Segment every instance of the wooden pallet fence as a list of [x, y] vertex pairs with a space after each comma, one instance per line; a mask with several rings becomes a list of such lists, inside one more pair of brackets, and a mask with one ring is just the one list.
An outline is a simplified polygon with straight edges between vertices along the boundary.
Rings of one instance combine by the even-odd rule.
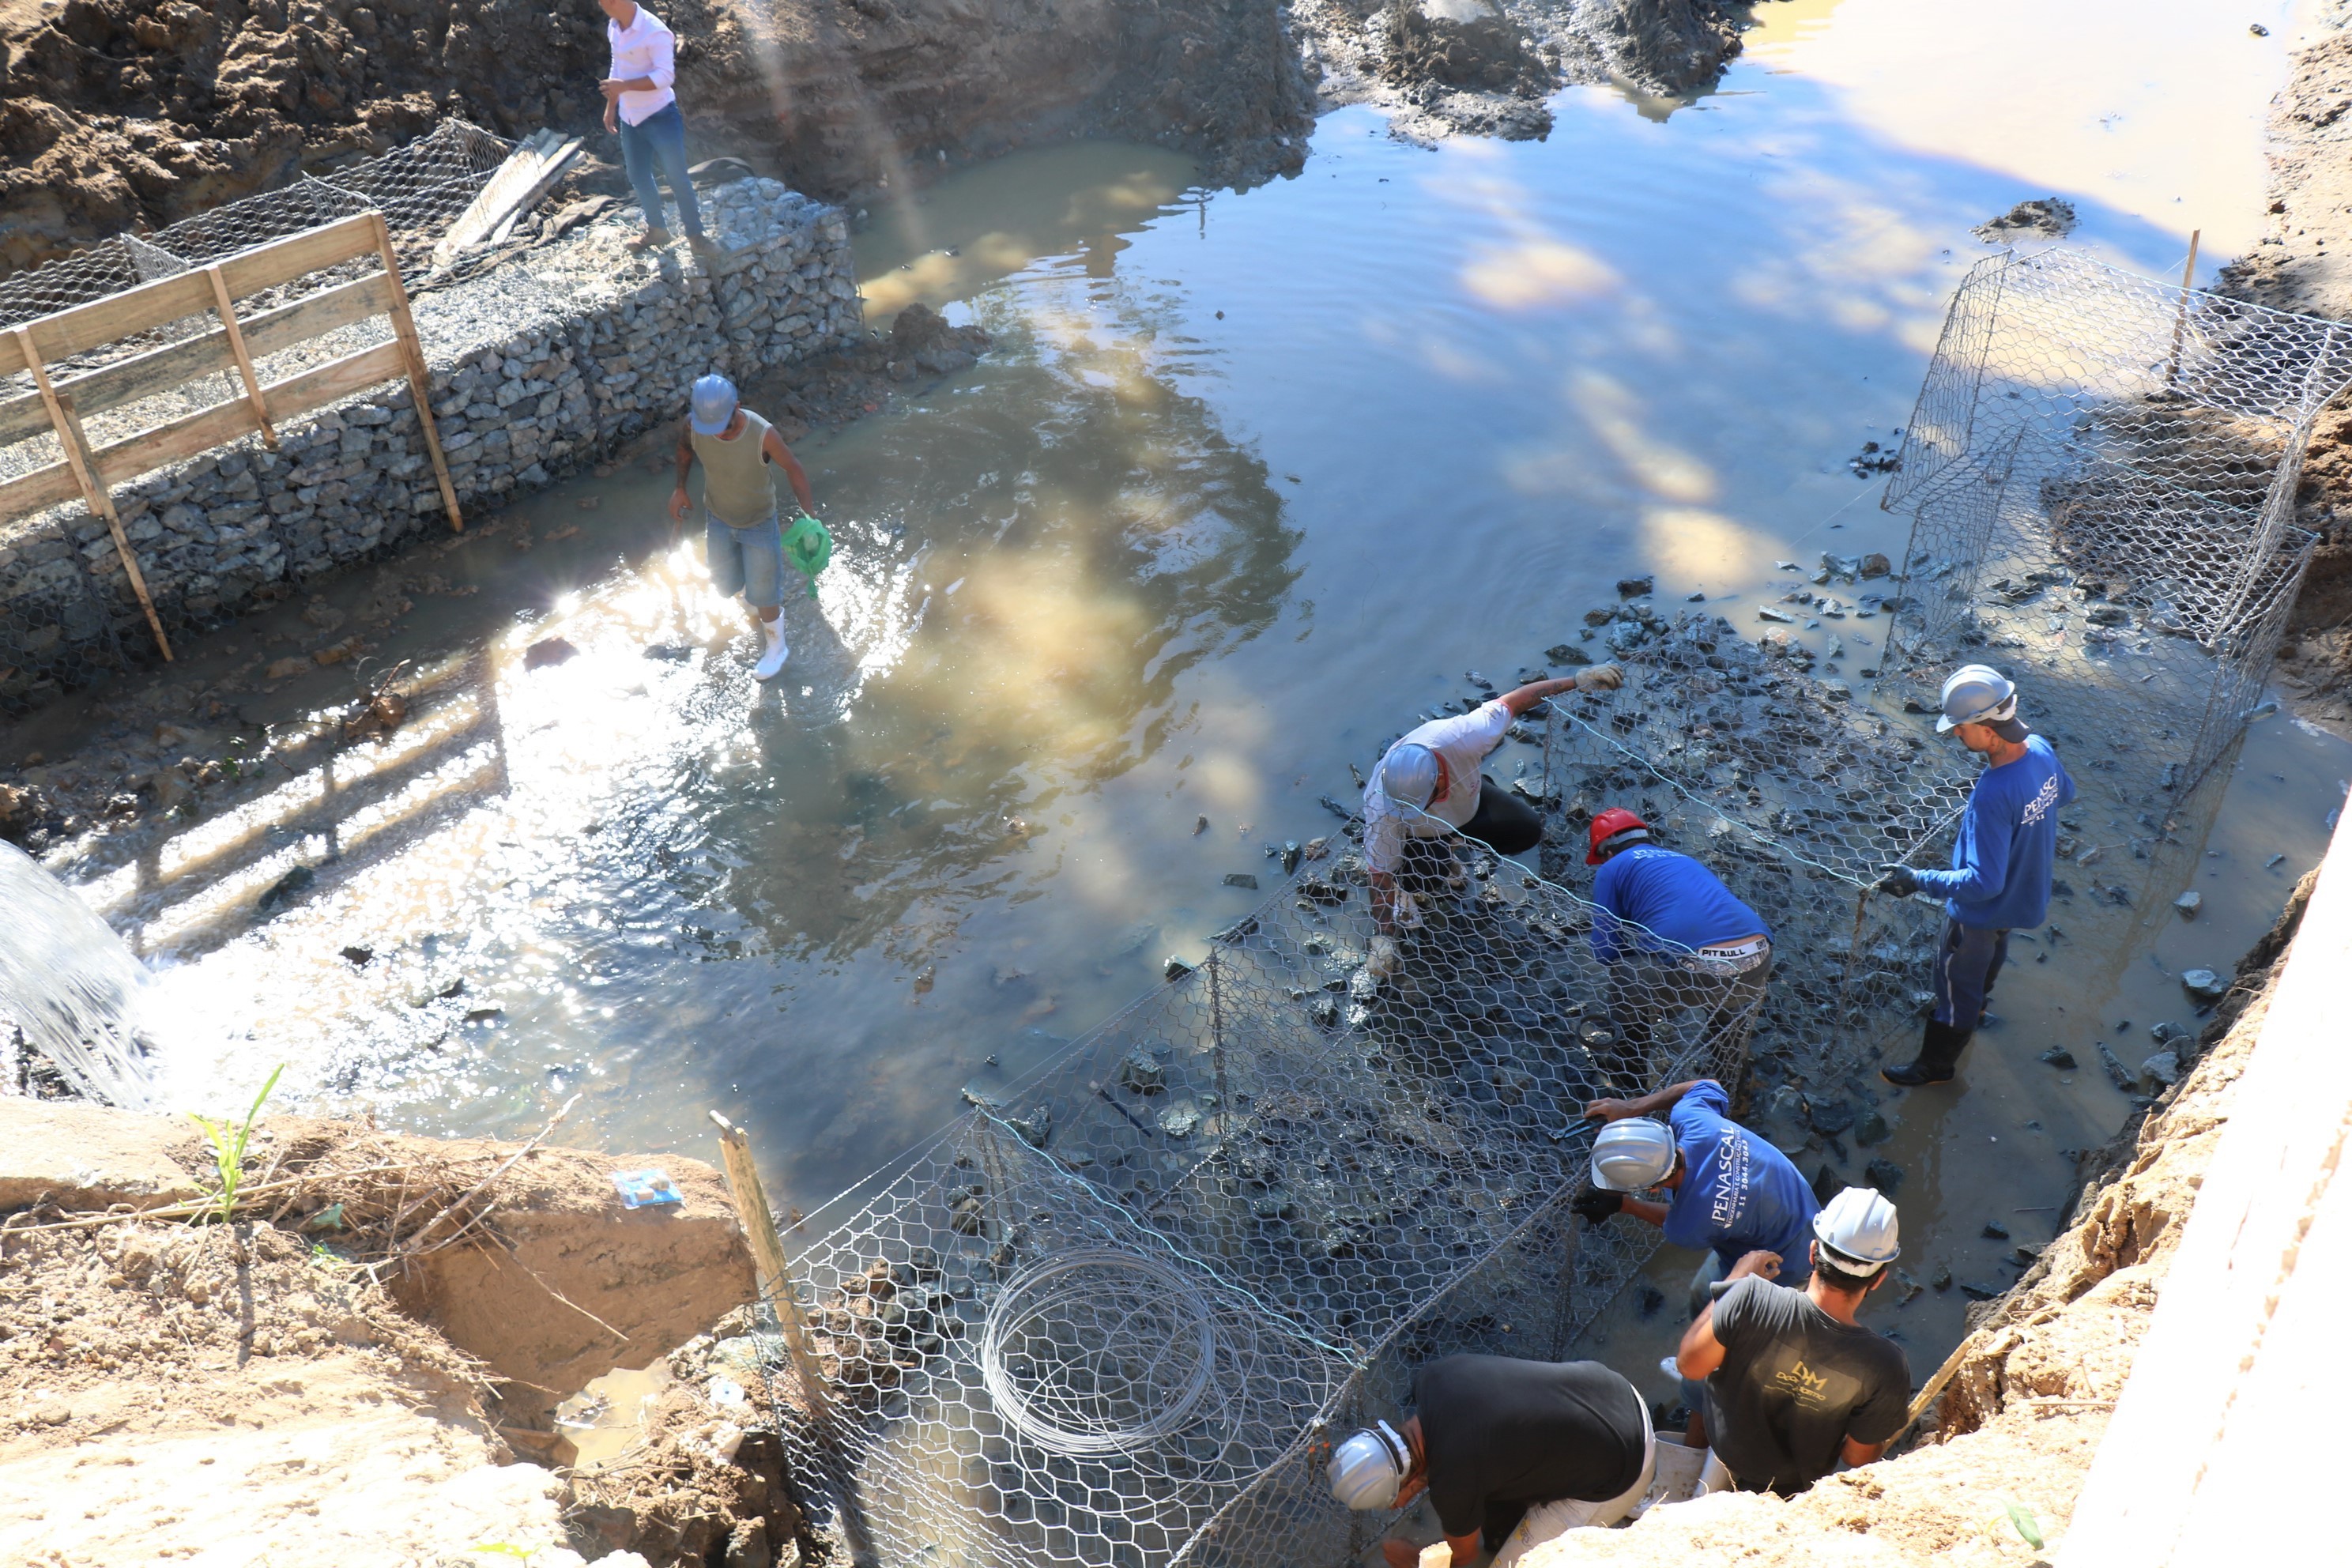
[[[79, 499], [107, 527], [163, 658], [173, 658], [168, 640], [111, 500], [112, 489], [164, 466], [257, 433], [273, 447], [284, 423], [383, 382], [405, 378], [453, 531], [464, 523], [430, 407], [428, 372], [384, 219], [372, 210], [236, 254], [214, 264], [35, 320], [0, 337], [0, 375], [29, 372], [33, 391], [0, 399], [0, 447], [54, 433], [64, 459], [0, 484], [0, 525]], [[89, 416], [169, 393], [200, 378], [222, 374], [241, 390], [235, 397], [93, 448], [83, 431]], [[389, 319], [391, 340], [271, 383], [259, 381], [255, 364], [306, 341], [378, 316]], [[214, 331], [54, 379], [50, 368], [142, 332], [205, 313], [220, 321]], [[382, 269], [241, 317], [235, 301], [348, 261], [376, 258]]]

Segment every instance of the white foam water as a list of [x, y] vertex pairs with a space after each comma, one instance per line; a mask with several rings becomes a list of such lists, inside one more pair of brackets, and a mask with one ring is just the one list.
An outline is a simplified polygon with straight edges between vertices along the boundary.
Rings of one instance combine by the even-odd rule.
[[15, 847], [0, 842], [0, 1024], [14, 1023], [25, 1044], [47, 1058], [79, 1094], [118, 1107], [144, 1110], [152, 1104], [153, 1089], [147, 1065], [153, 1040], [143, 1020], [153, 986], [147, 970], [100, 919], [32, 858]]

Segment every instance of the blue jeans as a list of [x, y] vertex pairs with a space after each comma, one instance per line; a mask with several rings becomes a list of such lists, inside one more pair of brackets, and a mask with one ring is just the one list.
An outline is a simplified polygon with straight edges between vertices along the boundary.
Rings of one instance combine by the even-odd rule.
[[1932, 1019], [1965, 1032], [1978, 1028], [1998, 974], [2005, 961], [2010, 934], [2009, 930], [1969, 926], [1949, 918], [1934, 964], [1935, 1007]]
[[780, 522], [775, 513], [750, 527], [737, 528], [723, 521], [705, 509], [708, 566], [714, 587], [725, 597], [741, 594], [753, 608], [774, 609], [781, 605], [783, 557]]
[[634, 126], [624, 120], [617, 122], [625, 172], [651, 227], [666, 227], [665, 210], [656, 178], [656, 166], [667, 183], [679, 209], [686, 233], [699, 237], [704, 232], [688, 170], [682, 117], [675, 101]]

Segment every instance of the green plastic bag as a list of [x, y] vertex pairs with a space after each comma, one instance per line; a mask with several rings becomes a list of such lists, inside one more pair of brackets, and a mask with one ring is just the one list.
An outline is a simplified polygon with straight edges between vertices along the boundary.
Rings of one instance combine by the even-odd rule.
[[809, 597], [817, 597], [815, 579], [829, 563], [834, 544], [829, 532], [819, 520], [804, 512], [799, 515], [785, 533], [782, 542], [787, 557], [808, 579]]

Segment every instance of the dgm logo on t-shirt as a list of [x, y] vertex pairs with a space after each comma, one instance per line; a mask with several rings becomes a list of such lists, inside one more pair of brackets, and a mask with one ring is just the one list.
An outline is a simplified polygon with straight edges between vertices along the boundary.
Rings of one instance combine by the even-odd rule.
[[1798, 1405], [1810, 1411], [1855, 1400], [1861, 1391], [1857, 1381], [1833, 1370], [1816, 1373], [1801, 1358], [1793, 1358], [1766, 1373], [1766, 1387], [1791, 1399]]

